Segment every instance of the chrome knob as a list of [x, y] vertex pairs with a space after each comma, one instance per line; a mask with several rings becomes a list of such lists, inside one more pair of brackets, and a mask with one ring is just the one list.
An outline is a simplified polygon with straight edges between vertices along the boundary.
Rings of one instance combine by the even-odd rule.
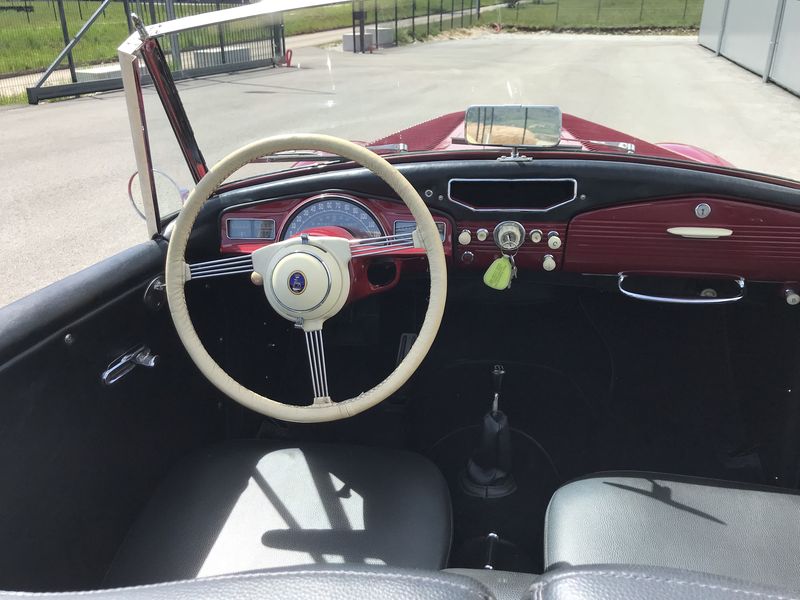
[[532, 243], [537, 244], [541, 242], [543, 238], [543, 233], [540, 229], [535, 229], [530, 232], [529, 236]]
[[471, 264], [474, 260], [474, 255], [471, 251], [467, 251], [462, 253], [461, 258], [462, 263], [467, 264]]
[[548, 247], [553, 250], [557, 250], [561, 247], [562, 243], [561, 239], [557, 231], [552, 231], [548, 233]]
[[482, 242], [486, 240], [488, 237], [488, 230], [484, 228], [481, 228], [476, 231], [476, 236], [478, 240]]
[[553, 256], [548, 254], [543, 257], [542, 266], [545, 271], [553, 271], [557, 265], [555, 260]]

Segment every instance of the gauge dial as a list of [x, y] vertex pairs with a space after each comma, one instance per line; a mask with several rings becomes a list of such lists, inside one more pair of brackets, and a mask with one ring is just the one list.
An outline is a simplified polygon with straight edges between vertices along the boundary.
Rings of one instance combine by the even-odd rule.
[[495, 243], [501, 250], [508, 251], [513, 251], [519, 248], [523, 243], [525, 235], [525, 229], [521, 224], [515, 221], [505, 221], [498, 224], [495, 228], [493, 234]]
[[307, 203], [289, 219], [283, 230], [282, 239], [293, 237], [308, 229], [327, 226], [337, 226], [347, 230], [356, 238], [376, 237], [384, 235], [379, 224], [374, 216], [359, 204], [345, 197], [333, 196], [327, 196], [318, 200]]

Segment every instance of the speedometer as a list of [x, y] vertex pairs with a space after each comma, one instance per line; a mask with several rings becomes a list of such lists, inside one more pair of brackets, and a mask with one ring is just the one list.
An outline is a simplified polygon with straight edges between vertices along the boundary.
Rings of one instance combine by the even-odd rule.
[[379, 224], [374, 216], [358, 203], [346, 197], [340, 196], [327, 196], [307, 203], [288, 220], [282, 235], [282, 239], [293, 237], [306, 230], [318, 227], [331, 226], [341, 227], [357, 238], [376, 237], [384, 235]]

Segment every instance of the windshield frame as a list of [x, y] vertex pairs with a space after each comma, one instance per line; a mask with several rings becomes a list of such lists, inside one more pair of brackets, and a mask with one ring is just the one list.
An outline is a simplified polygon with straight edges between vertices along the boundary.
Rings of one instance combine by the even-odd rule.
[[140, 55], [150, 72], [152, 81], [167, 116], [195, 183], [199, 181], [208, 169], [192, 130], [175, 83], [157, 39], [170, 34], [175, 34], [212, 25], [219, 25], [253, 17], [278, 14], [290, 10], [350, 2], [350, 0], [262, 0], [261, 2], [184, 17], [145, 26], [135, 14], [131, 14], [131, 19], [135, 26], [133, 33], [118, 47], [118, 54], [144, 210], [149, 235], [153, 237], [162, 233], [164, 225], [160, 219], [140, 74]]

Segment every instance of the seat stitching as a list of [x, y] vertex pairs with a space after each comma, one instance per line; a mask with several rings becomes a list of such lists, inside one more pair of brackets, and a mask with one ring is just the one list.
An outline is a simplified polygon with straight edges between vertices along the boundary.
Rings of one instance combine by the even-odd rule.
[[[585, 572], [571, 572], [553, 579], [566, 579], [578, 575], [592, 577], [597, 576], [657, 582], [670, 584], [683, 585], [705, 589], [732, 592], [752, 596], [777, 600], [797, 600], [797, 596], [787, 596], [742, 589], [720, 585], [711, 584], [668, 578], [630, 573], [626, 573], [607, 571], [597, 571]], [[539, 589], [535, 591], [541, 595], [544, 587], [552, 582], [538, 582], [533, 586]]]
[[460, 589], [484, 600], [491, 600], [489, 596], [466, 585], [426, 576], [410, 575], [399, 573], [367, 573], [359, 571], [327, 570], [305, 570], [301, 571], [287, 571], [263, 573], [235, 574], [197, 579], [182, 580], [157, 584], [146, 584], [137, 586], [67, 592], [40, 593], [11, 591], [0, 591], [0, 596], [38, 597], [57, 596], [84, 596], [115, 592], [140, 590], [157, 588], [161, 589], [185, 584], [190, 585], [196, 582], [214, 582], [232, 580], [240, 580], [283, 576], [328, 575], [349, 575], [363, 577], [372, 577], [413, 581], [419, 581], [445, 585]]

